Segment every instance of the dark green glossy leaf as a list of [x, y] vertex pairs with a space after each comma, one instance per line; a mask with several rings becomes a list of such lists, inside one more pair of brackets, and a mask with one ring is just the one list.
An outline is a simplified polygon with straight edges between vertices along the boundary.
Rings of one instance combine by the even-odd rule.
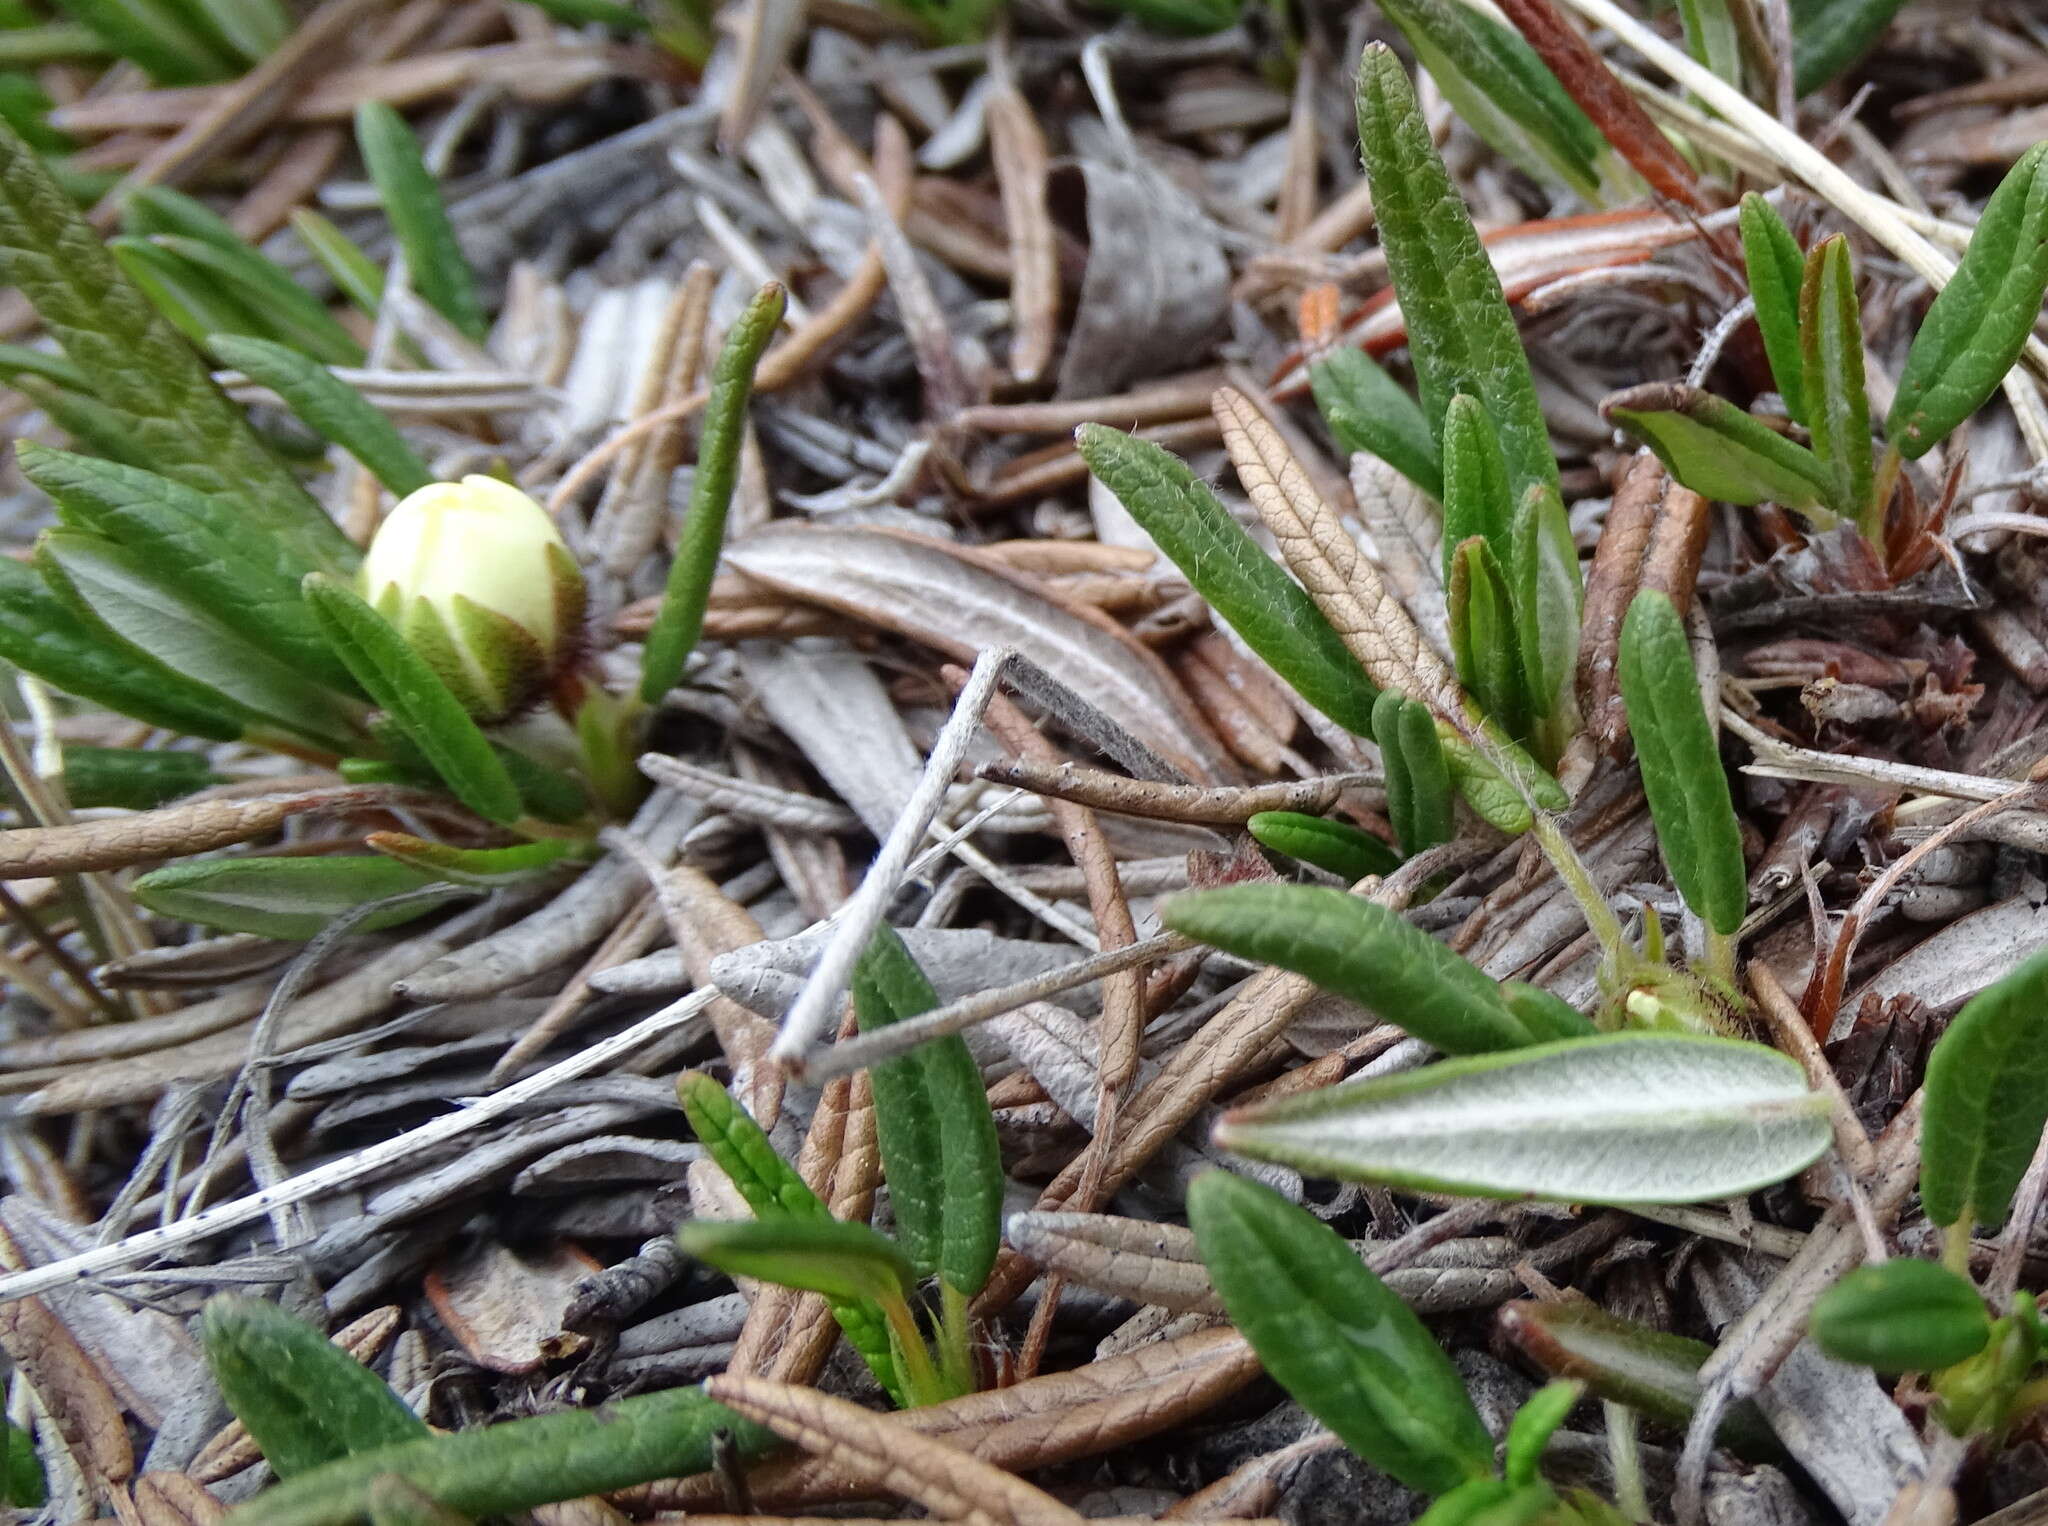
[[1836, 234], [1810, 252], [1800, 293], [1800, 327], [1803, 379], [1812, 449], [1831, 483], [1830, 506], [1841, 516], [1860, 522], [1874, 541], [1881, 538], [1882, 529], [1873, 500], [1874, 474], [1860, 313], [1846, 236]]
[[63, 748], [65, 794], [72, 805], [79, 808], [110, 807], [142, 811], [222, 781], [203, 753], [157, 748], [108, 748], [66, 743]]
[[1380, 838], [1341, 821], [1294, 812], [1255, 813], [1246, 823], [1253, 838], [1265, 847], [1323, 869], [1352, 884], [1368, 875], [1384, 875], [1399, 865], [1402, 856]]
[[1804, 375], [1799, 320], [1799, 294], [1804, 278], [1805, 258], [1793, 234], [1767, 200], [1753, 191], [1742, 199], [1739, 216], [1747, 280], [1773, 378], [1791, 419], [1804, 424], [1806, 417]]
[[[877, 1134], [898, 1236], [920, 1276], [936, 1273], [956, 1292], [971, 1298], [982, 1291], [1000, 1249], [1004, 1175], [996, 1129], [979, 1068], [963, 1039], [955, 1035], [930, 1040], [904, 1055], [871, 1067]], [[880, 926], [853, 974], [852, 988], [858, 1025], [865, 1033], [937, 1007], [938, 996], [894, 929]]]
[[1521, 649], [1505, 575], [1484, 538], [1474, 535], [1455, 548], [1449, 571], [1448, 598], [1450, 640], [1459, 681], [1484, 712], [1510, 737], [1528, 736], [1532, 710], [1523, 672]]
[[1445, 170], [1400, 61], [1386, 46], [1374, 42], [1364, 52], [1358, 76], [1357, 114], [1363, 158], [1390, 275], [1404, 314], [1424, 412], [1440, 432], [1451, 399], [1463, 391], [1479, 399], [1496, 428], [1515, 495], [1535, 481], [1557, 486], [1556, 466], [1529, 366], [1494, 267], [1481, 246], [1467, 210]]
[[675, 1237], [684, 1253], [735, 1276], [750, 1277], [821, 1294], [840, 1301], [907, 1299], [914, 1289], [915, 1274], [909, 1261], [892, 1242], [868, 1226], [831, 1219], [778, 1218], [729, 1221], [701, 1219], [681, 1226]]
[[456, 238], [436, 182], [424, 163], [417, 140], [400, 115], [383, 101], [368, 101], [356, 108], [355, 137], [405, 261], [412, 285], [425, 301], [470, 339], [480, 341], [486, 333], [486, 319], [472, 272]]
[[1819, 89], [1850, 66], [1873, 45], [1902, 6], [1905, 0], [1791, 0], [1790, 9], [1794, 42], [1794, 89], [1801, 97]]
[[1185, 893], [1165, 902], [1161, 918], [1174, 930], [1242, 957], [1291, 969], [1373, 1011], [1449, 1054], [1478, 1054], [1515, 1048], [1531, 1042], [1533, 1037], [1508, 1008], [1496, 982], [1448, 948], [1383, 906], [1335, 889], [1259, 883]]
[[389, 419], [325, 366], [285, 346], [261, 339], [241, 336], [211, 335], [207, 346], [223, 366], [239, 371], [275, 392], [307, 427], [353, 456], [395, 495], [402, 497], [436, 480]]
[[645, 703], [654, 704], [680, 681], [685, 663], [700, 637], [734, 487], [755, 369], [784, 313], [785, 295], [782, 287], [771, 283], [759, 292], [729, 332], [715, 364], [704, 414], [690, 502], [660, 608], [644, 642], [640, 696]]
[[1995, 1227], [2003, 1223], [2018, 1184], [2048, 1122], [2048, 953], [2039, 953], [1968, 1001], [1934, 1047], [1927, 1069], [1920, 1187], [1925, 1211], [1933, 1222], [1947, 1226], [1966, 1219]]
[[[141, 876], [131, 887], [135, 900], [159, 914], [221, 930], [294, 940], [311, 939], [342, 913], [434, 884], [436, 877], [382, 856], [333, 855], [312, 857], [250, 857], [196, 860], [173, 864]], [[355, 926], [357, 932], [369, 932], [411, 921], [436, 909], [436, 903], [424, 899], [372, 913]]]
[[1386, 775], [1387, 810], [1404, 857], [1451, 840], [1455, 826], [1451, 774], [1435, 720], [1424, 705], [1389, 691], [1380, 695], [1372, 710], [1372, 732], [1381, 749]]
[[1444, 488], [1439, 446], [1434, 432], [1415, 399], [1363, 350], [1343, 346], [1312, 362], [1309, 373], [1314, 400], [1330, 432], [1346, 455], [1364, 451], [1387, 462], [1430, 496], [1441, 500]]
[[1714, 394], [1676, 384], [1652, 383], [1612, 395], [1602, 405], [1603, 416], [1647, 444], [1680, 483], [1711, 499], [1747, 506], [1769, 501], [1806, 514], [1824, 527], [1836, 522], [1830, 499], [1836, 484], [1815, 454]]
[[1414, 1489], [1438, 1495], [1491, 1471], [1494, 1447], [1448, 1357], [1409, 1308], [1363, 1265], [1351, 1247], [1329, 1227], [1262, 1185], [1219, 1170], [1200, 1176], [1188, 1192], [1188, 1214], [1205, 1264], [1227, 1310], [1273, 1377], [1364, 1460]]
[[1096, 477], [1111, 491], [1221, 617], [1300, 695], [1351, 732], [1370, 735], [1374, 702], [1379, 693], [1310, 597], [1240, 526], [1205, 483], [1168, 451], [1103, 425], [1088, 424], [1075, 431], [1078, 450]]
[[1620, 685], [1659, 844], [1674, 881], [1689, 907], [1719, 933], [1731, 936], [1739, 928], [1749, 903], [1740, 829], [1712, 727], [1704, 711], [1684, 623], [1666, 594], [1647, 588], [1636, 595], [1624, 620], [1619, 659]]
[[380, 1379], [309, 1324], [264, 1299], [220, 1293], [205, 1304], [200, 1331], [209, 1367], [225, 1399], [280, 1479], [289, 1479], [343, 1457], [428, 1436], [427, 1426]]
[[1809, 1325], [1814, 1340], [1831, 1356], [1887, 1372], [1935, 1372], [1982, 1351], [1990, 1338], [1992, 1321], [1978, 1290], [1965, 1278], [1934, 1262], [1905, 1258], [1853, 1269], [1816, 1302]]
[[1912, 343], [1886, 423], [1886, 435], [1908, 459], [1916, 459], [1942, 440], [1987, 401], [2020, 356], [2048, 291], [2048, 144], [2038, 144], [2021, 157], [1998, 186], [1978, 223], [1955, 273], [1931, 305]]
[[486, 820], [509, 824], [521, 814], [521, 796], [503, 761], [446, 684], [383, 618], [348, 587], [318, 573], [305, 579], [304, 596], [335, 651], [362, 687], [428, 760], [456, 797]]

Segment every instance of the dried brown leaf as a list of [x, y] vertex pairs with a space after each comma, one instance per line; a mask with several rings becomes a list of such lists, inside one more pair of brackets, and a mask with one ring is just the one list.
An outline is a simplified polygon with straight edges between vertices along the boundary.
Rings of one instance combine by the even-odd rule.
[[96, 1486], [124, 1483], [133, 1473], [134, 1458], [124, 1416], [104, 1376], [45, 1302], [37, 1298], [22, 1298], [0, 1305], [0, 1345], [19, 1376], [33, 1388], [52, 1419], [67, 1449]]

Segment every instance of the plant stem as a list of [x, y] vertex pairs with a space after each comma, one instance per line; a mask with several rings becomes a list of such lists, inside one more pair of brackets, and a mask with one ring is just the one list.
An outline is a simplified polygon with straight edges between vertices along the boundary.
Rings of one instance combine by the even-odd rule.
[[1970, 1278], [1970, 1260], [1972, 1244], [1973, 1210], [1967, 1205], [1955, 1222], [1946, 1227], [1941, 1260], [1944, 1265], [1966, 1279]]
[[942, 1276], [939, 1282], [941, 1301], [941, 1322], [938, 1341], [943, 1376], [954, 1397], [975, 1391], [967, 1297], [958, 1291]]
[[1710, 979], [1725, 985], [1732, 991], [1739, 991], [1735, 952], [1735, 938], [1721, 933], [1711, 925], [1705, 927], [1705, 959], [1706, 973]]
[[1863, 507], [1863, 532], [1878, 552], [1880, 559], [1884, 559], [1887, 506], [1896, 486], [1902, 463], [1901, 452], [1895, 444], [1888, 444], [1882, 457], [1875, 476], [1871, 503]]
[[1571, 843], [1555, 814], [1538, 809], [1533, 814], [1532, 833], [1569, 894], [1579, 906], [1593, 936], [1604, 952], [1603, 962], [1612, 976], [1619, 977], [1637, 957], [1626, 941], [1620, 921], [1599, 890], [1587, 865]]
[[892, 1338], [892, 1350], [897, 1362], [905, 1398], [914, 1408], [941, 1401], [947, 1396], [945, 1385], [934, 1367], [922, 1332], [907, 1302], [898, 1295], [878, 1300]]

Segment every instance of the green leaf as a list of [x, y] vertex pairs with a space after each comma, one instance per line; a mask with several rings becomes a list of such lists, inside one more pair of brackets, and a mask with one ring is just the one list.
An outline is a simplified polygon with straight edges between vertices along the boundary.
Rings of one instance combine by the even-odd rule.
[[1434, 938], [1382, 905], [1331, 888], [1272, 884], [1248, 884], [1179, 894], [1165, 903], [1160, 914], [1169, 928], [1242, 957], [1288, 968], [1361, 1005], [1449, 1054], [1480, 1054], [1526, 1046], [1534, 1038], [1508, 1008], [1496, 982]]
[[1486, 15], [1450, 0], [1382, 0], [1382, 10], [1395, 22], [1456, 112], [1494, 149], [1534, 178], [1555, 180], [1590, 200], [1599, 200], [1601, 169], [1607, 146], [1603, 136], [1521, 34]]
[[292, 22], [276, 0], [184, 0], [198, 19], [245, 63], [253, 64], [265, 58], [290, 35]]
[[1532, 823], [1532, 807], [1555, 811], [1566, 809], [1571, 803], [1558, 781], [1489, 718], [1469, 703], [1465, 708], [1466, 720], [1485, 735], [1488, 746], [1484, 752], [1446, 719], [1437, 721], [1437, 732], [1452, 779], [1465, 800], [1484, 821], [1511, 836], [1527, 830]]
[[[920, 1276], [936, 1272], [955, 1292], [971, 1298], [982, 1291], [1000, 1249], [1004, 1175], [995, 1124], [979, 1069], [963, 1038], [940, 1037], [870, 1069], [879, 1146], [899, 1238]], [[937, 1007], [937, 995], [894, 929], [880, 926], [853, 973], [852, 988], [858, 1025], [865, 1033]]]
[[1229, 1314], [1274, 1379], [1363, 1459], [1413, 1489], [1440, 1495], [1492, 1470], [1493, 1444], [1450, 1361], [1414, 1313], [1371, 1272], [1337, 1233], [1269, 1188], [1220, 1170], [1199, 1176], [1188, 1192], [1188, 1210], [1202, 1258]]
[[1319, 1091], [1231, 1112], [1214, 1130], [1217, 1145], [1316, 1175], [1459, 1195], [1618, 1204], [1695, 1202], [1736, 1196], [1783, 1180], [1818, 1159], [1831, 1142], [1825, 1096], [1808, 1090], [1798, 1063], [1759, 1043], [1686, 1034], [1635, 1032], [1608, 1034], [1444, 1061], [1413, 1072]]
[[35, 1452], [32, 1439], [27, 1432], [0, 1417], [0, 1502], [19, 1510], [37, 1510], [47, 1501], [47, 1487], [41, 1463]]
[[1254, 839], [1269, 849], [1326, 870], [1352, 884], [1368, 875], [1385, 875], [1399, 865], [1402, 856], [1380, 838], [1341, 821], [1294, 812], [1270, 811], [1252, 815], [1246, 825]]
[[108, 48], [140, 66], [159, 84], [172, 86], [204, 83], [238, 73], [235, 63], [169, 0], [56, 0], [56, 9], [99, 36]]
[[9, 381], [24, 375], [37, 376], [74, 391], [84, 392], [89, 386], [82, 372], [60, 354], [16, 344], [0, 344], [0, 378]]
[[150, 465], [131, 433], [131, 417], [107, 406], [85, 392], [74, 392], [32, 375], [16, 375], [12, 386], [45, 412], [76, 443], [85, 446], [96, 455], [145, 470]]
[[[194, 860], [168, 865], [137, 878], [131, 889], [137, 901], [159, 914], [222, 930], [289, 940], [311, 939], [342, 913], [429, 886], [437, 878], [380, 855], [333, 855], [312, 857], [249, 857]], [[369, 914], [354, 930], [367, 933], [411, 921], [437, 908], [434, 902], [423, 900]]]
[[1548, 990], [1520, 981], [1503, 981], [1500, 988], [1503, 1001], [1537, 1043], [1589, 1036], [1597, 1031], [1593, 1021]]
[[434, 879], [480, 888], [492, 888], [525, 882], [567, 863], [591, 859], [595, 853], [590, 844], [571, 839], [551, 838], [490, 849], [461, 848], [394, 831], [370, 832], [364, 843], [377, 852]]
[[1435, 147], [1400, 61], [1381, 43], [1366, 47], [1358, 75], [1357, 116], [1364, 162], [1389, 273], [1404, 313], [1423, 411], [1439, 432], [1452, 398], [1463, 391], [1480, 400], [1496, 429], [1515, 496], [1535, 481], [1557, 487], [1556, 466], [1531, 372], [1496, 273]]
[[[1714, 1350], [1708, 1344], [1612, 1316], [1589, 1302], [1575, 1299], [1555, 1302], [1516, 1302], [1502, 1306], [1497, 1323], [1501, 1334], [1552, 1375], [1585, 1382], [1598, 1397], [1636, 1410], [1655, 1421], [1682, 1431], [1689, 1423], [1701, 1393], [1699, 1369]], [[1744, 1399], [1723, 1411], [1717, 1441], [1751, 1458], [1776, 1455], [1782, 1449], [1755, 1403]]]
[[377, 190], [412, 283], [422, 298], [466, 336], [480, 343], [488, 326], [471, 268], [461, 250], [435, 180], [423, 161], [418, 142], [397, 111], [382, 101], [366, 101], [356, 108], [355, 131], [358, 148]]
[[64, 789], [70, 804], [77, 808], [111, 807], [142, 811], [221, 782], [203, 753], [160, 748], [106, 748], [67, 743], [63, 745]]
[[235, 1526], [354, 1526], [366, 1512], [369, 1490], [378, 1479], [392, 1474], [405, 1479], [440, 1504], [469, 1517], [508, 1515], [545, 1504], [628, 1488], [657, 1479], [709, 1470], [721, 1432], [737, 1438], [743, 1457], [758, 1455], [774, 1443], [772, 1436], [710, 1399], [698, 1385], [639, 1396], [591, 1409], [574, 1409], [380, 1448], [325, 1465], [257, 1496], [231, 1514]]
[[1452, 839], [1455, 827], [1451, 774], [1435, 719], [1424, 705], [1389, 691], [1379, 696], [1373, 708], [1371, 732], [1381, 749], [1386, 776], [1387, 810], [1403, 855], [1410, 856]]
[[1803, 513], [1824, 529], [1837, 521], [1829, 500], [1836, 484], [1815, 454], [1714, 394], [1677, 384], [1651, 383], [1614, 394], [1602, 403], [1602, 415], [1646, 444], [1682, 484], [1711, 499], [1747, 507], [1769, 501]]
[[697, 465], [689, 503], [659, 611], [645, 639], [640, 687], [641, 700], [651, 705], [676, 686], [700, 637], [735, 484], [755, 368], [781, 320], [785, 305], [784, 288], [772, 283], [759, 292], [728, 333], [713, 370], [700, 433]]
[[1809, 1328], [1814, 1340], [1831, 1356], [1886, 1372], [1936, 1372], [1982, 1351], [1991, 1337], [1992, 1322], [1981, 1295], [1969, 1280], [1934, 1262], [1905, 1258], [1852, 1270], [1825, 1293], [1814, 1306]]
[[384, 284], [384, 271], [326, 217], [301, 207], [290, 214], [291, 226], [306, 249], [345, 297], [366, 316], [374, 318], [381, 308]]
[[1739, 216], [1747, 280], [1774, 382], [1793, 421], [1803, 424], [1807, 420], [1799, 316], [1799, 296], [1804, 277], [1805, 259], [1796, 239], [1770, 203], [1754, 191], [1743, 196]]
[[1531, 711], [1523, 670], [1521, 648], [1504, 572], [1485, 539], [1475, 534], [1457, 546], [1451, 558], [1448, 583], [1449, 634], [1459, 682], [1484, 711], [1508, 736], [1525, 737], [1529, 734]]
[[[69, 136], [49, 126], [48, 117], [55, 104], [33, 74], [12, 73], [0, 74], [0, 115], [36, 152], [59, 156], [73, 152], [77, 145]], [[47, 43], [62, 44], [66, 39], [92, 41], [91, 34], [79, 28], [59, 25], [0, 32], [0, 67], [47, 61], [33, 56]]]
[[1794, 89], [1801, 97], [1821, 88], [1862, 56], [1879, 38], [1905, 0], [1793, 0], [1790, 7], [1794, 44]]
[[1694, 58], [1707, 67], [1718, 77], [1739, 90], [1742, 86], [1742, 59], [1738, 31], [1727, 0], [1678, 0], [1679, 13], [1688, 48]]
[[1667, 594], [1643, 588], [1632, 601], [1624, 621], [1619, 654], [1620, 687], [1660, 848], [1685, 903], [1717, 932], [1727, 937], [1738, 930], [1748, 907], [1747, 877], [1739, 826], [1713, 728], [1704, 710], [1685, 625]]
[[[678, 1098], [695, 1135], [761, 1222], [834, 1222], [829, 1209], [789, 1163], [776, 1152], [764, 1132], [731, 1095], [715, 1081], [700, 1072], [685, 1072], [676, 1080]], [[889, 1333], [881, 1311], [871, 1302], [833, 1299], [830, 1307], [850, 1342], [895, 1402], [904, 1403], [904, 1392], [891, 1351]]]
[[197, 269], [169, 250], [145, 239], [118, 237], [107, 240], [107, 247], [124, 273], [146, 295], [169, 322], [191, 343], [198, 346], [213, 332], [258, 333], [268, 329], [261, 315], [236, 293], [222, 285], [212, 272]]
[[302, 575], [286, 547], [248, 534], [231, 507], [154, 473], [23, 441], [18, 450], [22, 473], [54, 500], [64, 521], [114, 542], [147, 566], [152, 581], [206, 612], [265, 652], [319, 684], [346, 691], [354, 689], [349, 673], [335, 657], [305, 605], [297, 582]]
[[1883, 525], [1874, 496], [1874, 474], [1860, 315], [1846, 236], [1837, 234], [1809, 253], [1800, 295], [1802, 365], [1812, 449], [1831, 483], [1830, 506], [1843, 516], [1860, 522], [1872, 541], [1881, 541]]
[[2020, 356], [2048, 292], [2048, 142], [2029, 149], [2006, 174], [1985, 208], [1954, 275], [1932, 303], [1910, 348], [1886, 423], [1886, 435], [1909, 460], [1924, 455], [1987, 401]]
[[263, 1299], [222, 1293], [206, 1301], [200, 1331], [209, 1368], [229, 1405], [280, 1479], [291, 1478], [343, 1457], [428, 1436], [428, 1428], [383, 1381], [308, 1323]]
[[471, 717], [428, 663], [409, 647], [397, 631], [348, 587], [322, 574], [310, 574], [304, 584], [305, 598], [335, 651], [363, 688], [429, 761], [457, 798], [483, 818], [506, 825], [519, 818], [521, 796], [505, 765]]
[[1092, 473], [1111, 491], [1208, 603], [1277, 674], [1314, 706], [1354, 734], [1369, 735], [1377, 690], [1307, 593], [1241, 527], [1208, 486], [1165, 449], [1103, 425], [1087, 424], [1075, 431], [1078, 449]]
[[1510, 1424], [1504, 1447], [1503, 1476], [1507, 1483], [1518, 1488], [1538, 1482], [1541, 1457], [1552, 1437], [1584, 1395], [1585, 1385], [1577, 1381], [1555, 1380], [1539, 1390], [1523, 1403]]
[[1361, 349], [1343, 346], [1312, 362], [1308, 371], [1314, 399], [1328, 429], [1346, 456], [1363, 451], [1385, 461], [1434, 499], [1442, 500], [1444, 487], [1439, 445], [1430, 423], [1409, 393]]
[[1968, 1001], [1934, 1047], [1927, 1069], [1921, 1172], [1922, 1203], [1931, 1221], [1947, 1226], [1967, 1220], [1996, 1227], [2003, 1223], [2018, 1184], [2048, 1122], [2048, 952], [2036, 955]]
[[1556, 489], [1532, 483], [1515, 507], [1510, 540], [1511, 595], [1522, 664], [1532, 709], [1532, 743], [1540, 760], [1553, 765], [1579, 727], [1575, 683], [1583, 604], [1583, 581], [1566, 509]]
[[909, 1261], [892, 1242], [868, 1226], [831, 1219], [783, 1219], [726, 1221], [702, 1219], [681, 1226], [675, 1238], [684, 1253], [735, 1276], [751, 1277], [849, 1302], [910, 1298], [916, 1277]]
[[369, 1526], [476, 1526], [471, 1518], [438, 1503], [417, 1486], [400, 1475], [386, 1474], [372, 1481], [364, 1496], [364, 1514]]
[[357, 740], [352, 704], [307, 682], [303, 675], [160, 580], [154, 556], [85, 531], [59, 530], [43, 534], [36, 553], [36, 566], [57, 593], [100, 620], [138, 653], [153, 657], [211, 689], [252, 715], [334, 752], [347, 753]]
[[71, 362], [89, 379], [99, 405], [119, 416], [133, 443], [132, 458], [190, 488], [242, 506], [251, 533], [276, 537], [290, 547], [305, 568], [349, 572], [360, 556], [287, 467], [261, 443], [240, 412], [214, 387], [204, 366], [121, 272], [92, 229], [18, 137], [0, 125], [0, 282], [21, 288]]
[[1413, 1526], [1528, 1526], [1545, 1517], [1563, 1526], [1578, 1526], [1571, 1515], [1562, 1511], [1556, 1493], [1546, 1484], [1538, 1482], [1517, 1487], [1499, 1478], [1489, 1477], [1469, 1480], [1438, 1499], [1417, 1519]]
[[566, 25], [583, 26], [596, 23], [618, 31], [633, 33], [647, 31], [649, 21], [629, 5], [619, 3], [615, 0], [530, 0], [537, 8], [553, 19]]
[[316, 433], [348, 452], [400, 498], [437, 480], [388, 418], [325, 366], [283, 345], [246, 336], [211, 335], [207, 346], [222, 365], [239, 371], [278, 394], [295, 415]]
[[1452, 399], [1443, 423], [1444, 576], [1449, 582], [1454, 558], [1463, 541], [1478, 536], [1503, 568], [1511, 563], [1511, 523], [1515, 506], [1497, 433], [1482, 404], [1468, 394], [1460, 394]]

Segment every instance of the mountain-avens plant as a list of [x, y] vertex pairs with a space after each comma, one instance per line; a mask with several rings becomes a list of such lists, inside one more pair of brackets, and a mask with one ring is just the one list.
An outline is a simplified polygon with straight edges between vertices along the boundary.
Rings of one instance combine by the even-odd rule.
[[[321, 306], [199, 204], [169, 191], [142, 192], [128, 210], [129, 236], [150, 252], [132, 267], [178, 277], [151, 296], [126, 275], [27, 146], [0, 121], [0, 276], [33, 301], [66, 362], [35, 396], [99, 456], [24, 443], [21, 470], [54, 501], [59, 521], [27, 563], [0, 560], [0, 657], [63, 693], [182, 736], [281, 751], [362, 788], [365, 806], [408, 790], [442, 839], [373, 832], [361, 854], [191, 860], [140, 877], [134, 895], [156, 911], [229, 930], [305, 938], [347, 910], [437, 883], [490, 886], [557, 870], [591, 856], [597, 831], [633, 809], [646, 788], [632, 765], [653, 706], [681, 677], [699, 626], [687, 623], [650, 658], [646, 680], [618, 693], [607, 689], [583, 639], [584, 577], [547, 512], [514, 485], [483, 474], [438, 483], [396, 429], [323, 364], [332, 325]], [[200, 338], [222, 362], [273, 389], [310, 429], [353, 456], [399, 499], [364, 549], [352, 543], [214, 381], [178, 326], [210, 309], [282, 315]], [[783, 293], [771, 285], [742, 313], [717, 362], [692, 501], [666, 604], [699, 610], [717, 552], [754, 365], [780, 320]], [[444, 300], [467, 316], [469, 280], [409, 133], [371, 112], [365, 147], [408, 259], [434, 262]], [[157, 801], [216, 781], [213, 770], [181, 753], [82, 757], [81, 799]], [[407, 896], [365, 924], [384, 925], [431, 908], [433, 897]]]

